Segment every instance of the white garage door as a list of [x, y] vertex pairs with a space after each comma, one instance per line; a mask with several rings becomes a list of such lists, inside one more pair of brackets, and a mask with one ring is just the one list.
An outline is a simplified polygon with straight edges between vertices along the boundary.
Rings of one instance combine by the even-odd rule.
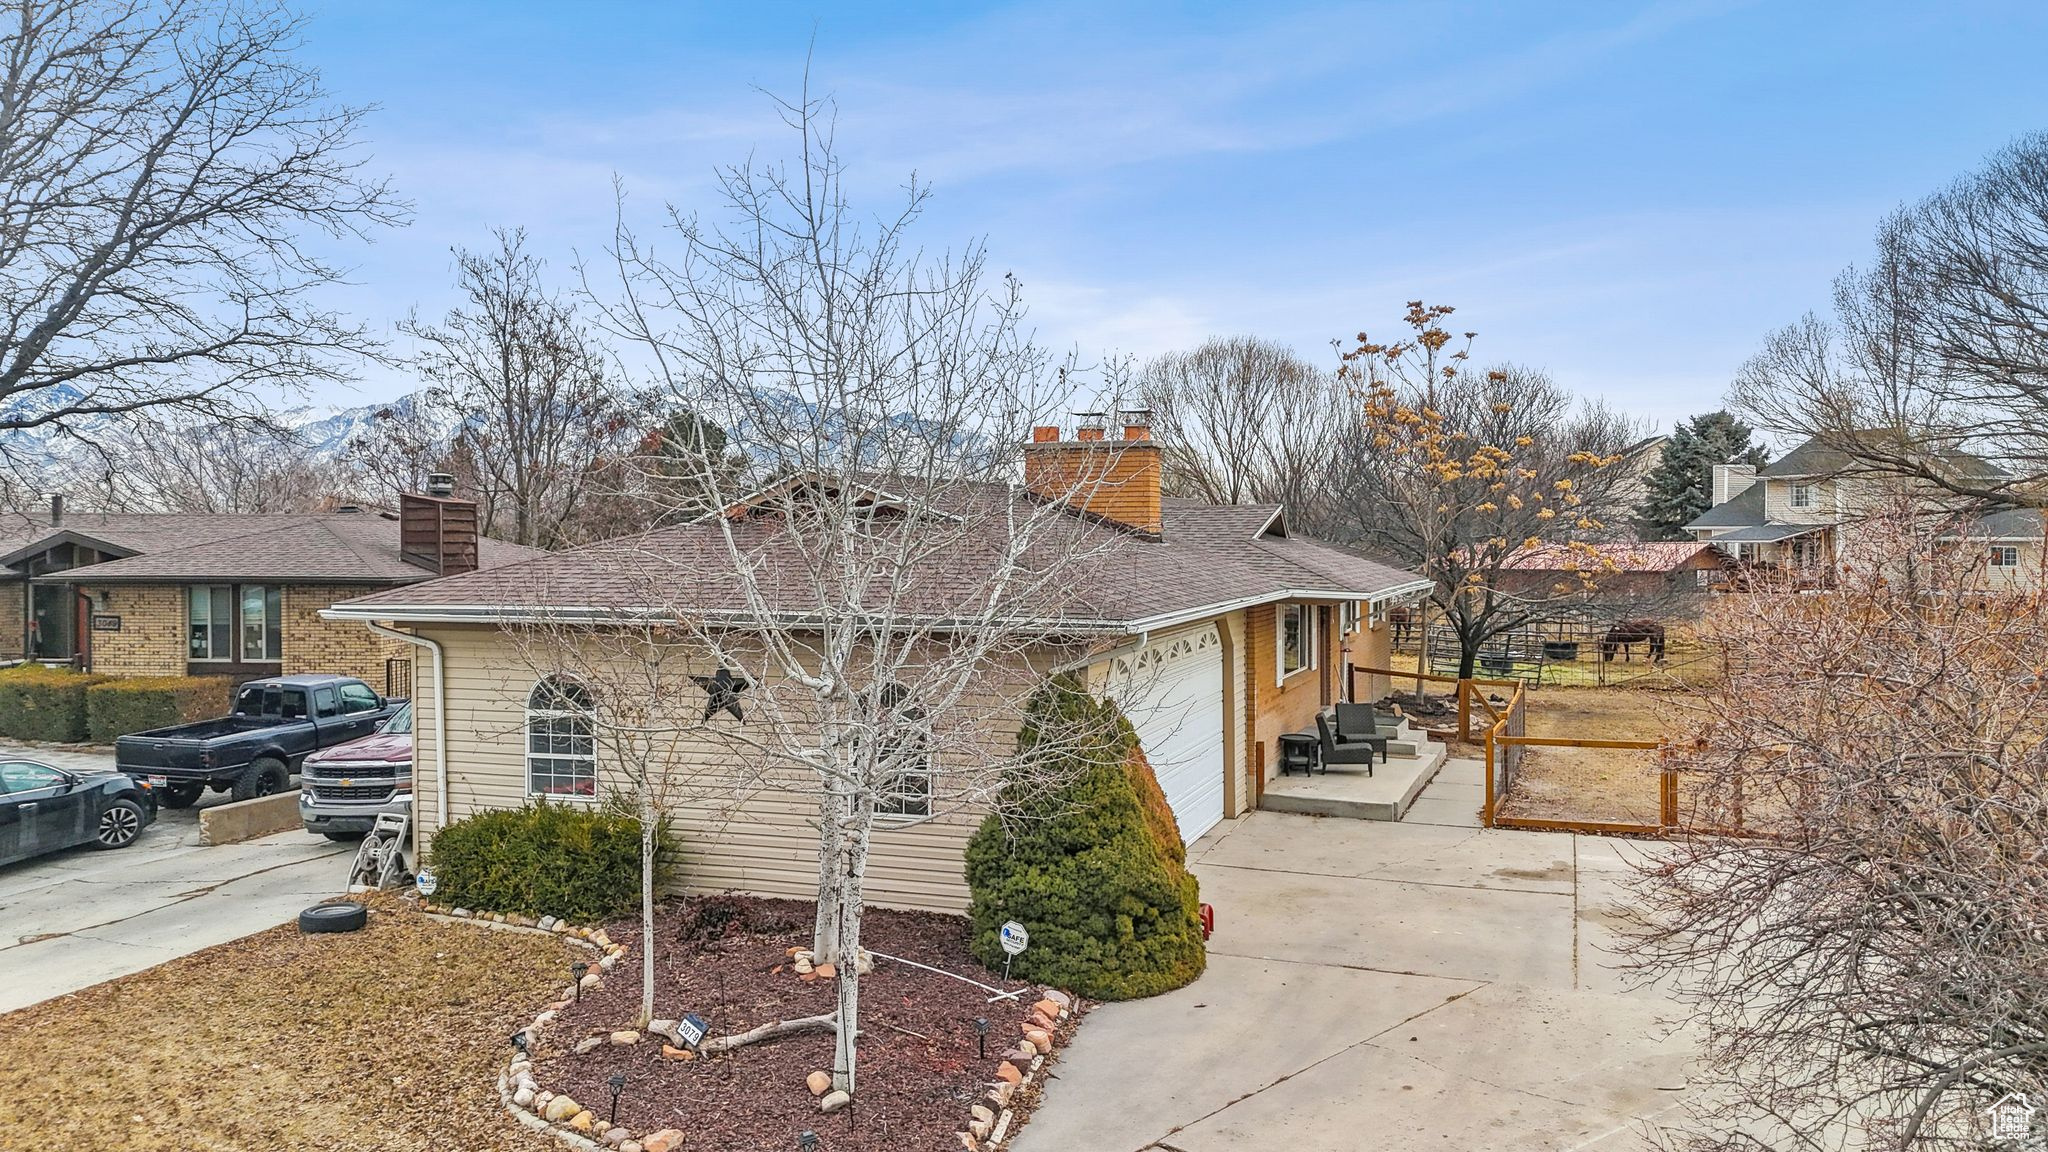
[[1224, 808], [1223, 646], [1214, 626], [1157, 642], [1131, 656], [1115, 660], [1108, 688], [1133, 724], [1186, 842], [1191, 842], [1222, 820]]

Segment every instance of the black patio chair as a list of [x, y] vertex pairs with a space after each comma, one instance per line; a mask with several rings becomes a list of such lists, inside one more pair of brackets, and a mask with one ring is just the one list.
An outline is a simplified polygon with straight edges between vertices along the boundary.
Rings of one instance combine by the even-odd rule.
[[1318, 712], [1316, 720], [1321, 748], [1322, 762], [1326, 772], [1332, 767], [1364, 765], [1369, 776], [1373, 774], [1372, 767], [1376, 753], [1383, 763], [1387, 758], [1387, 735], [1379, 734], [1364, 738], [1358, 743], [1339, 744], [1333, 736], [1329, 716]]
[[1347, 703], [1340, 702], [1334, 705], [1335, 721], [1334, 737], [1339, 745], [1370, 742], [1373, 737], [1377, 736], [1384, 740], [1389, 734], [1380, 731], [1381, 721], [1374, 706], [1369, 704]]

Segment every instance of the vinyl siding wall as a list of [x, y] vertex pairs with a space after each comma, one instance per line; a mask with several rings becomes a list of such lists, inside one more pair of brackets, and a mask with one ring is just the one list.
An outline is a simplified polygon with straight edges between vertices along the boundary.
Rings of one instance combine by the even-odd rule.
[[[802, 899], [816, 896], [816, 777], [799, 769], [783, 769], [736, 796], [730, 783], [753, 775], [736, 769], [721, 773], [717, 765], [739, 763], [736, 755], [723, 745], [707, 738], [686, 744], [685, 762], [708, 769], [697, 788], [673, 807], [680, 856], [679, 887], [692, 892], [738, 891]], [[445, 646], [450, 814], [455, 820], [485, 809], [517, 807], [527, 801], [524, 743], [525, 702], [535, 679], [513, 643], [492, 629], [422, 626], [419, 632]], [[969, 904], [962, 859], [965, 842], [981, 821], [982, 811], [945, 800], [945, 760], [975, 755], [972, 747], [946, 751], [939, 765], [940, 815], [920, 825], [876, 832], [867, 877], [867, 900], [879, 906], [961, 913]], [[990, 755], [1013, 750], [1019, 721], [1017, 704], [1038, 676], [1020, 661], [1007, 676], [990, 677], [987, 689], [962, 708], [985, 721]], [[423, 849], [439, 823], [431, 774], [435, 760], [432, 674], [424, 652], [417, 661], [416, 755], [422, 771], [416, 803]], [[600, 763], [599, 797], [619, 790], [625, 782], [607, 778]], [[672, 781], [695, 776], [686, 770], [673, 773]]]

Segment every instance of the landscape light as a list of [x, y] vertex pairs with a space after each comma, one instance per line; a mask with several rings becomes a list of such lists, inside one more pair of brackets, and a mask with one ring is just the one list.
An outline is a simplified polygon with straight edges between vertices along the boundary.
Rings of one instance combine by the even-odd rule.
[[574, 1001], [580, 1004], [580, 992], [582, 985], [582, 980], [589, 970], [590, 966], [587, 962], [577, 961], [570, 965], [572, 976], [572, 986], [574, 990]]
[[610, 1125], [615, 1127], [617, 1123], [616, 1116], [618, 1101], [626, 1082], [626, 1077], [621, 1073], [615, 1073], [609, 1077], [607, 1082], [609, 1086], [611, 1095], [611, 1103], [609, 1119]]
[[986, 1058], [986, 1038], [990, 1024], [986, 1018], [976, 1018], [973, 1022], [977, 1032], [978, 1044], [978, 1053], [980, 1058]]
[[806, 1130], [797, 1136], [797, 1145], [800, 1152], [817, 1152], [819, 1139], [814, 1131]]
[[510, 1040], [514, 1049], [522, 1055], [527, 1054], [529, 1042], [527, 1032], [523, 1029], [512, 1034]]

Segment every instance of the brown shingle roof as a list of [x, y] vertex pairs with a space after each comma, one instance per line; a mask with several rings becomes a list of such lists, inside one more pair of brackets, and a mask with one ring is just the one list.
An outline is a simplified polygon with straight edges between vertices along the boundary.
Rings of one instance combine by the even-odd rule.
[[[1163, 503], [1164, 533], [1155, 540], [1112, 526], [1072, 518], [1049, 548], [1090, 556], [1065, 587], [1035, 589], [1011, 605], [1011, 612], [1071, 620], [1077, 626], [1159, 625], [1211, 611], [1288, 596], [1366, 599], [1419, 586], [1422, 578], [1367, 557], [1308, 539], [1259, 534], [1278, 514], [1278, 506], [1219, 506], [1170, 499]], [[462, 613], [479, 616], [537, 610], [616, 612], [658, 610], [714, 614], [737, 605], [740, 591], [715, 523], [699, 522], [471, 574], [449, 577], [345, 601], [339, 608], [391, 618]], [[978, 551], [969, 538], [949, 547], [920, 570], [907, 609], [941, 617], [970, 609], [1000, 542]], [[817, 588], [800, 571], [798, 550], [778, 545], [779, 523], [741, 519], [733, 528], [766, 582], [764, 592], [779, 613], [798, 618], [817, 602]], [[997, 486], [983, 486], [975, 500], [1023, 499]]]
[[[429, 580], [433, 574], [400, 558], [398, 521], [381, 514], [365, 512], [312, 514], [68, 514], [56, 529], [40, 518], [13, 516], [0, 522], [0, 555], [15, 553], [60, 536], [80, 539], [131, 555], [71, 570], [63, 577], [89, 583], [183, 582], [216, 580], [387, 585]], [[546, 554], [540, 550], [487, 539], [480, 542], [480, 565], [488, 569]]]

